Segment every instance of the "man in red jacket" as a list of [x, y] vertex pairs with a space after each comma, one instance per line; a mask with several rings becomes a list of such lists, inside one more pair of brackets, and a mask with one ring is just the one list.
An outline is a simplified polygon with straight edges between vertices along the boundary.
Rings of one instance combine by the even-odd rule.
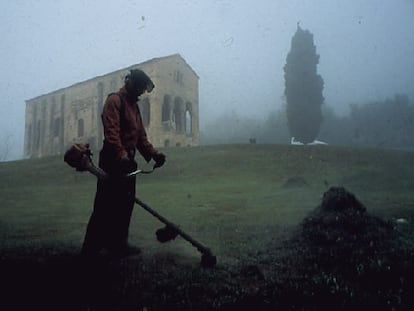
[[132, 253], [137, 249], [128, 245], [128, 233], [131, 215], [135, 200], [135, 187], [136, 181], [135, 177], [126, 178], [127, 174], [137, 169], [137, 164], [134, 160], [136, 149], [148, 163], [153, 158], [156, 167], [162, 166], [166, 159], [165, 155], [157, 151], [148, 140], [137, 103], [138, 97], [146, 91], [151, 92], [155, 85], [142, 70], [134, 69], [126, 76], [124, 85], [118, 92], [109, 95], [103, 108], [102, 119], [104, 130], [104, 141], [99, 160], [99, 165], [110, 177], [104, 180], [98, 180], [93, 212], [89, 221], [82, 249], [82, 255], [89, 257], [98, 255], [101, 250], [106, 249], [112, 256], [123, 256]]

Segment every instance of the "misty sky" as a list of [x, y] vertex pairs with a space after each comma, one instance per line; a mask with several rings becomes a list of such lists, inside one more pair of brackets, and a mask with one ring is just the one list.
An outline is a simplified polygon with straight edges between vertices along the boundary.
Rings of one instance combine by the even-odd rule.
[[0, 15], [1, 42], [0, 47], [0, 143], [11, 134], [14, 143], [11, 157], [20, 158], [23, 153], [25, 100], [122, 68], [154, 58], [180, 53], [200, 77], [200, 115], [201, 129], [212, 119], [224, 111], [233, 111], [242, 116], [261, 117], [282, 106], [284, 89], [283, 68], [298, 21], [302, 28], [311, 31], [320, 58], [319, 71], [325, 83], [324, 95], [326, 104], [333, 107], [340, 113], [346, 113], [348, 105], [392, 97], [396, 92], [414, 96], [414, 0], [210, 0], [155, 0], [147, 1], [119, 0], [115, 1], [95, 0], [31, 0], [2, 1]]

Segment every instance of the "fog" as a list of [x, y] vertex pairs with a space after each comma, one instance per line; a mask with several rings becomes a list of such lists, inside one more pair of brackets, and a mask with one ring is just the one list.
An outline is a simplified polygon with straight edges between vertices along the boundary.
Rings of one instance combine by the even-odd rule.
[[0, 27], [2, 34], [0, 53], [0, 117], [0, 145], [8, 150], [7, 159], [17, 159], [23, 156], [25, 100], [122, 68], [154, 58], [180, 53], [199, 76], [200, 130], [205, 134], [212, 123], [223, 114], [244, 118], [268, 120], [268, 115], [283, 108], [284, 77], [283, 68], [297, 24], [313, 33], [317, 52], [320, 56], [319, 72], [325, 83], [324, 90], [325, 104], [338, 114], [347, 115], [350, 104], [385, 100], [399, 94], [414, 95], [414, 0], [269, 0], [249, 1], [245, 0], [129, 1], [85, 1], [77, 0], [67, 1], [39, 0], [35, 1], [5, 1], [0, 12]]

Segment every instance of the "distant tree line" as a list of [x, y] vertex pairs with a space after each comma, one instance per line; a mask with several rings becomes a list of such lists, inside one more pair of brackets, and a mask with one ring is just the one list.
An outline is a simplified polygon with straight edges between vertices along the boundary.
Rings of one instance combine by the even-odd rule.
[[407, 95], [395, 95], [394, 98], [365, 104], [353, 104], [349, 115], [345, 116], [336, 116], [331, 109], [324, 109], [324, 121], [321, 130], [320, 137], [332, 144], [341, 145], [374, 147], [381, 148], [414, 149], [414, 104]]
[[[402, 149], [414, 149], [414, 102], [406, 95], [395, 95], [393, 98], [364, 104], [352, 104], [350, 114], [343, 116], [338, 116], [330, 106], [324, 105], [322, 110], [323, 120], [320, 132], [317, 138], [326, 142], [331, 145]], [[236, 112], [226, 113], [216, 120], [208, 122], [201, 132], [200, 139], [201, 144], [218, 144], [249, 143], [250, 138], [255, 138], [257, 143], [290, 144], [290, 135], [287, 124], [286, 109], [270, 112], [267, 118], [262, 119], [238, 116]]]

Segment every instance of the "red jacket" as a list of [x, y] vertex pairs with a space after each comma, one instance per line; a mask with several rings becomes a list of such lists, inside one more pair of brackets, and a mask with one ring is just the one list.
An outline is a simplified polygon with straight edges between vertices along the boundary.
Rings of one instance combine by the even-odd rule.
[[104, 130], [105, 142], [110, 144], [114, 148], [116, 157], [120, 158], [128, 156], [128, 150], [134, 149], [136, 148], [145, 159], [148, 162], [157, 151], [148, 140], [146, 132], [144, 127], [142, 121], [138, 105], [136, 100], [131, 100], [128, 96], [128, 94], [124, 88], [121, 88], [118, 93], [111, 94], [107, 99], [103, 108], [102, 119]]

